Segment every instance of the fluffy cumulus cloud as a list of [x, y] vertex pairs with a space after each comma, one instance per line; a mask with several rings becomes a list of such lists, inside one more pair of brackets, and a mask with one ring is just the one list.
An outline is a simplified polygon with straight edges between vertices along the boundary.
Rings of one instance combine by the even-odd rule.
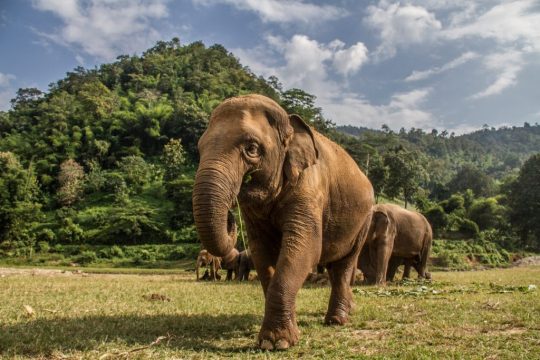
[[284, 82], [286, 87], [298, 87], [315, 94], [319, 97], [326, 97], [338, 90], [338, 84], [328, 75], [332, 72], [347, 76], [358, 72], [368, 59], [368, 51], [364, 44], [359, 42], [348, 47], [340, 40], [335, 40], [327, 44], [319, 42], [304, 35], [297, 34], [288, 39], [270, 35], [266, 37], [266, 43], [254, 49], [234, 49], [233, 51], [243, 63], [247, 65], [255, 72], [266, 76], [275, 75]]
[[337, 19], [347, 14], [346, 10], [330, 5], [318, 5], [297, 0], [283, 0], [279, 1], [273, 0], [191, 0], [196, 4], [206, 6], [212, 6], [220, 3], [230, 5], [240, 10], [253, 12], [257, 14], [263, 22], [285, 23], [300, 22], [306, 23], [314, 21], [324, 21]]
[[439, 67], [434, 67], [430, 69], [421, 71], [414, 71], [404, 80], [409, 82], [414, 81], [424, 80], [433, 76], [453, 69], [479, 57], [479, 54], [472, 52], [467, 52], [443, 65]]
[[403, 127], [408, 128], [412, 127], [419, 128], [423, 128], [440, 127], [436, 118], [432, 113], [421, 108], [431, 92], [431, 88], [415, 89], [408, 92], [394, 94], [388, 103], [379, 105], [372, 104], [362, 97], [356, 94], [344, 94], [343, 96], [325, 100], [323, 107], [326, 116], [341, 124], [348, 124], [373, 128], [380, 128], [384, 124], [395, 130]]
[[363, 22], [378, 33], [381, 40], [381, 44], [377, 51], [378, 57], [384, 59], [395, 55], [397, 47], [402, 47], [421, 43], [435, 38], [442, 25], [435, 15], [422, 7], [409, 4], [393, 3], [383, 0], [377, 5], [372, 5], [367, 8], [367, 14]]
[[145, 49], [161, 37], [158, 31], [151, 24], [152, 20], [168, 17], [167, 0], [86, 0], [33, 0], [33, 6], [38, 10], [51, 12], [61, 19], [62, 27], [51, 33], [39, 32], [41, 36], [50, 41], [70, 47], [89, 55], [105, 60], [112, 60], [118, 55], [140, 51]]
[[431, 88], [424, 88], [392, 95], [386, 104], [374, 105], [358, 94], [350, 92], [346, 83], [336, 81], [331, 75], [334, 72], [346, 77], [359, 71], [368, 59], [368, 50], [362, 42], [348, 47], [340, 40], [335, 40], [327, 44], [318, 42], [304, 35], [295, 35], [289, 39], [273, 36], [266, 37], [266, 45], [251, 49], [237, 49], [232, 51], [255, 72], [266, 76], [277, 75], [287, 88], [298, 87], [316, 95], [318, 105], [322, 107], [326, 116], [339, 124], [349, 124], [379, 128], [383, 123], [399, 130], [400, 126], [428, 128], [436, 121], [431, 113], [422, 109], [425, 101], [431, 92]]

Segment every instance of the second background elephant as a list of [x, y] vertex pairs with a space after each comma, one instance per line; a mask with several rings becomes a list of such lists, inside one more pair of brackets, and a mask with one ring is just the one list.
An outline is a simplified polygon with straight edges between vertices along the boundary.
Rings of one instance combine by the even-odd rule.
[[358, 266], [363, 273], [367, 283], [382, 285], [388, 280], [392, 280], [398, 267], [403, 264], [405, 265], [404, 277], [408, 277], [411, 266], [417, 270], [419, 278], [431, 278], [427, 270], [427, 263], [432, 243], [432, 229], [426, 218], [420, 213], [408, 210], [393, 204], [378, 204], [373, 207], [373, 214], [372, 221], [366, 242], [358, 260]]

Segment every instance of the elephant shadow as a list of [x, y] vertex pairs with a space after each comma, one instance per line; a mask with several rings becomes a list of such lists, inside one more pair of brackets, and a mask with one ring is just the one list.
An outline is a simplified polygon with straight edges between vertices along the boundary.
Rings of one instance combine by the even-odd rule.
[[237, 338], [254, 336], [257, 326], [261, 320], [260, 316], [248, 314], [218, 315], [196, 314], [188, 315], [176, 314], [174, 315], [137, 315], [115, 316], [84, 316], [77, 318], [38, 319], [11, 325], [0, 325], [0, 358], [4, 355], [19, 355], [34, 356], [56, 352], [89, 351], [102, 347], [106, 343], [112, 341], [118, 342], [127, 346], [141, 346], [149, 345], [159, 337], [170, 335], [169, 339], [163, 341], [161, 346], [166, 346], [172, 349], [181, 349], [213, 351], [233, 353], [239, 353], [252, 350], [255, 346], [255, 340], [249, 345], [225, 347], [216, 345], [215, 339], [226, 340]]

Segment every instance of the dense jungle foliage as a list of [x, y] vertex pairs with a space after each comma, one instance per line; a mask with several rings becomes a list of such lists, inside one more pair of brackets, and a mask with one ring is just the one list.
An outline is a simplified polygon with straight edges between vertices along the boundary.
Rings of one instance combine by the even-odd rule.
[[[439, 238], [474, 239], [509, 249], [537, 250], [540, 246], [540, 130], [539, 124], [497, 129], [486, 127], [474, 133], [458, 136], [434, 130], [427, 133], [419, 129], [392, 131], [385, 125], [379, 130], [335, 126], [315, 104], [315, 97], [299, 89], [284, 89], [276, 77], [265, 79], [255, 75], [221, 45], [205, 46], [201, 41], [182, 46], [177, 38], [167, 42], [159, 42], [141, 55], [118, 57], [116, 62], [102, 65], [94, 69], [77, 68], [49, 87], [46, 93], [34, 88], [19, 89], [10, 110], [0, 113], [0, 256], [31, 256], [37, 251], [46, 252], [66, 245], [117, 246], [103, 256], [121, 257], [118, 246], [150, 244], [176, 244], [197, 242], [191, 211], [191, 190], [198, 157], [196, 144], [214, 107], [228, 97], [250, 93], [264, 94], [278, 101], [288, 112], [299, 114], [314, 127], [342, 145], [366, 172], [373, 183], [378, 199], [392, 200], [414, 206], [428, 216]], [[80, 262], [90, 262], [100, 254], [90, 250], [82, 250]], [[137, 255], [142, 262], [153, 259], [148, 252]], [[193, 251], [177, 250], [191, 256]]]

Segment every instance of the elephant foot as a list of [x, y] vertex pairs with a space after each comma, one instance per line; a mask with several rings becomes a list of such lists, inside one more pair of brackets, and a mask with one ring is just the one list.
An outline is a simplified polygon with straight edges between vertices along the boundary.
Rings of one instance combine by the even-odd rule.
[[287, 328], [273, 329], [268, 329], [262, 328], [259, 334], [259, 348], [263, 350], [269, 351], [274, 350], [285, 350], [292, 346], [298, 344], [300, 332], [297, 326], [291, 322]]
[[349, 316], [347, 315], [342, 316], [338, 315], [327, 315], [325, 318], [325, 324], [328, 325], [344, 325], [349, 322]]

